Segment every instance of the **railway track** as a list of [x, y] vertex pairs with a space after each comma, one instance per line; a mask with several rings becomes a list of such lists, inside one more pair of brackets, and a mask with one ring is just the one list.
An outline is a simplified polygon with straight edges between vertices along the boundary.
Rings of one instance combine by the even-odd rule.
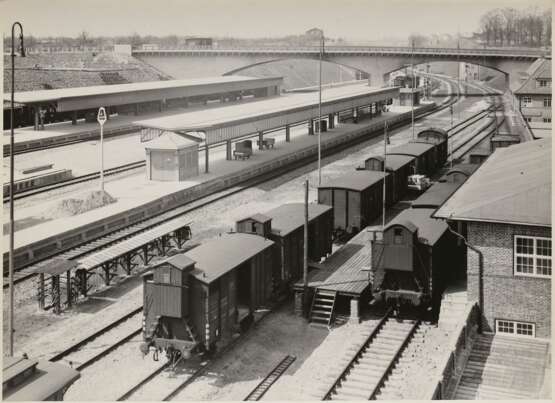
[[297, 358], [294, 356], [288, 355], [278, 363], [278, 364], [247, 396], [243, 401], [256, 401], [260, 400], [263, 396], [270, 388], [283, 374], [295, 360]]
[[[119, 230], [65, 251], [59, 253], [44, 260], [16, 270], [14, 276], [14, 285], [37, 276], [32, 270], [45, 264], [52, 259], [61, 257], [70, 260], [82, 258], [92, 253], [138, 234], [170, 220], [192, 212], [213, 203], [244, 191], [290, 171], [294, 170], [306, 164], [307, 160], [300, 160], [295, 163], [249, 180], [238, 186], [206, 196], [180, 207]], [[368, 139], [355, 139], [355, 140], [324, 151], [323, 156], [328, 156]], [[452, 97], [431, 112], [435, 113], [447, 107], [456, 100]], [[4, 289], [8, 288], [7, 277], [5, 270]], [[415, 116], [415, 120], [429, 115], [429, 113]], [[390, 128], [394, 129], [405, 125], [397, 123]]]
[[394, 319], [388, 311], [360, 348], [355, 352], [354, 356], [346, 358], [345, 368], [336, 379], [324, 396], [322, 400], [374, 400], [394, 368], [401, 355], [409, 343], [421, 322], [417, 320], [402, 320]]

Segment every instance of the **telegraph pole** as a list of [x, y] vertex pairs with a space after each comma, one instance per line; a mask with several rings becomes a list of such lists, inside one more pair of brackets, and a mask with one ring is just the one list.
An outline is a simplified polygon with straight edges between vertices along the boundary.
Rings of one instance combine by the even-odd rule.
[[322, 116], [321, 110], [322, 92], [322, 62], [324, 42], [324, 35], [322, 30], [320, 47], [319, 52], [319, 94], [318, 117], [317, 133], [318, 139], [318, 185], [321, 186], [321, 128], [322, 120], [321, 122]]
[[305, 180], [304, 215], [304, 237], [303, 260], [303, 303], [302, 301], [303, 309], [303, 314], [307, 314], [308, 302], [308, 216], [309, 218], [308, 209], [309, 180]]
[[387, 123], [387, 119], [384, 122], [384, 146], [383, 169], [383, 174], [384, 172], [383, 183], [382, 218], [382, 231], [385, 231], [386, 203], [386, 169], [387, 149], [388, 137], [387, 130], [388, 126]]
[[107, 119], [106, 112], [104, 107], [100, 107], [98, 111], [97, 120], [100, 125], [100, 183], [101, 191], [104, 191], [104, 158], [103, 135], [103, 126]]
[[411, 115], [412, 135], [413, 140], [415, 137], [414, 116], [414, 89], [415, 79], [416, 77], [414, 71], [413, 56], [414, 58], [414, 38], [412, 41], [411, 62], [412, 85], [411, 86], [412, 91], [411, 92]]

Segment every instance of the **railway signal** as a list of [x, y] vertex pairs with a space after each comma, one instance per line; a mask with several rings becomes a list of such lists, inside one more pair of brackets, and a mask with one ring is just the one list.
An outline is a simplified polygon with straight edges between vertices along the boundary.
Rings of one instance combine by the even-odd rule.
[[106, 112], [104, 107], [100, 107], [98, 111], [97, 120], [100, 125], [100, 146], [101, 152], [100, 161], [101, 165], [100, 172], [100, 179], [101, 191], [104, 191], [104, 164], [103, 141], [103, 126], [107, 119]]

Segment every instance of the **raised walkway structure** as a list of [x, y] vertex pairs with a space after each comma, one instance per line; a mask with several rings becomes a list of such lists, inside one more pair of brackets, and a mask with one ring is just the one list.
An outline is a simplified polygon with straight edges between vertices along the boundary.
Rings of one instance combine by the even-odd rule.
[[[532, 62], [541, 57], [551, 58], [550, 51], [530, 49], [484, 49], [438, 48], [384, 47], [352, 46], [325, 46], [323, 58], [327, 61], [344, 65], [371, 75], [372, 85], [381, 85], [386, 82], [390, 72], [397, 70], [411, 63], [418, 64], [439, 61], [457, 61], [485, 66], [516, 77], [510, 77], [511, 83], [518, 80], [516, 72], [525, 71]], [[167, 74], [181, 78], [208, 75], [225, 75], [234, 74], [253, 66], [280, 60], [300, 58], [317, 59], [319, 55], [319, 49], [316, 45], [307, 47], [261, 47], [195, 48], [147, 50], [134, 50], [132, 55], [156, 67]], [[167, 63], [168, 57], [173, 59], [171, 63]]]

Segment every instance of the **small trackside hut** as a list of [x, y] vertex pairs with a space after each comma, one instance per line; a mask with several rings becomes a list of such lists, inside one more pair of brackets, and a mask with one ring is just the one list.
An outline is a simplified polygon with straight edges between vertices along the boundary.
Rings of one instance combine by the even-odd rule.
[[167, 352], [172, 359], [179, 357], [187, 358], [196, 347], [212, 351], [219, 342], [226, 343], [238, 330], [252, 321], [255, 310], [265, 305], [271, 295], [274, 242], [258, 235], [239, 233], [229, 233], [210, 240], [183, 254], [175, 255], [159, 263], [148, 273], [143, 276], [144, 294], [144, 319], [143, 334], [145, 343], [142, 347], [145, 354], [150, 346]]
[[380, 215], [382, 211], [383, 195], [383, 184], [384, 172], [370, 171], [362, 170], [364, 171], [355, 171], [334, 179], [324, 182], [318, 189], [318, 203], [327, 205], [333, 207], [334, 222], [334, 231], [337, 233], [345, 232], [349, 234], [355, 234], [370, 223], [372, 219]]
[[432, 318], [437, 319], [443, 291], [448, 283], [464, 277], [464, 264], [455, 262], [463, 262], [465, 254], [464, 245], [460, 245], [455, 235], [450, 232], [445, 221], [430, 218], [435, 209], [418, 208], [405, 210], [392, 220], [385, 228], [382, 239], [372, 240], [372, 269], [373, 273], [372, 294], [375, 299], [393, 305], [416, 307], [419, 309], [432, 308]]
[[[274, 271], [273, 276], [274, 282], [273, 291], [278, 292], [285, 291], [291, 283], [303, 276], [305, 207], [304, 203], [288, 203], [261, 214], [255, 214], [236, 222], [236, 232], [254, 233], [270, 239], [276, 243]], [[308, 206], [308, 259], [313, 262], [318, 262], [332, 252], [333, 214], [333, 209], [329, 206], [310, 202]]]

